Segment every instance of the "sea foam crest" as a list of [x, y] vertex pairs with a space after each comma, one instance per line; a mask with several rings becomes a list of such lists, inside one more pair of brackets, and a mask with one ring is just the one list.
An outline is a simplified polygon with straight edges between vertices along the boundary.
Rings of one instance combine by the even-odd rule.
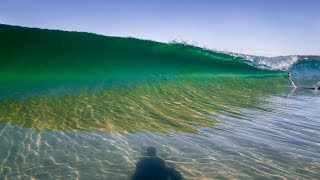
[[245, 62], [251, 65], [262, 69], [279, 70], [287, 70], [291, 68], [295, 63], [297, 63], [300, 58], [300, 57], [296, 55], [286, 56], [269, 57], [257, 56], [248, 55], [236, 54], [232, 54], [235, 56], [243, 58]]

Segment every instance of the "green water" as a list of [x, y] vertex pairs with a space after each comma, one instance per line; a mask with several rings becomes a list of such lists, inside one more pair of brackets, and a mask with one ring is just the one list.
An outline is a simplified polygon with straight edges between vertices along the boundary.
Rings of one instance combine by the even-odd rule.
[[[191, 78], [179, 79], [179, 83], [175, 80], [163, 80], [159, 82], [146, 82], [130, 87], [117, 87], [104, 89], [94, 92], [83, 92], [72, 94], [66, 92], [58, 96], [49, 94], [45, 96], [37, 97], [29, 97], [22, 100], [12, 99], [5, 99], [0, 105], [0, 120], [20, 125], [26, 128], [36, 128], [60, 130], [100, 130], [108, 132], [116, 132], [120, 133], [142, 131], [146, 129], [152, 131], [165, 133], [169, 133], [173, 131], [180, 131], [193, 133], [197, 133], [196, 126], [213, 127], [212, 122], [221, 122], [221, 120], [206, 117], [206, 112], [218, 112], [237, 115], [229, 106], [231, 105], [243, 108], [259, 108], [260, 99], [267, 93], [274, 92], [285, 89], [278, 84], [285, 81], [281, 78], [263, 78], [259, 80], [260, 85], [256, 86], [257, 81], [253, 78], [216, 78], [212, 77], [207, 79]], [[232, 87], [232, 93], [225, 93], [231, 89]]]
[[[153, 146], [157, 148], [159, 156], [165, 160], [168, 166], [173, 167], [187, 179], [320, 179], [319, 130], [320, 129], [318, 108], [320, 104], [318, 91], [291, 88], [291, 82], [284, 76], [286, 72], [258, 68], [241, 58], [224, 53], [212, 51], [184, 44], [168, 44], [131, 38], [109, 37], [87, 33], [46, 30], [0, 25], [0, 179], [129, 179], [134, 172], [137, 163], [148, 146]], [[318, 60], [308, 63], [301, 63], [291, 68], [297, 85], [299, 74], [312, 74], [312, 83], [317, 82]]]
[[[193, 109], [194, 105], [188, 105], [194, 96], [203, 100], [211, 90], [215, 89], [219, 92], [226, 92], [231, 86], [235, 92], [246, 91], [251, 87], [256, 90], [254, 78], [244, 78], [251, 77], [279, 76], [279, 72], [257, 69], [242, 62], [240, 58], [236, 58], [230, 55], [214, 52], [196, 47], [180, 44], [167, 44], [129, 38], [108, 37], [85, 33], [77, 33], [1, 26], [1, 80], [5, 84], [13, 91], [24, 89], [28, 92], [31, 87], [35, 89], [32, 95], [22, 100], [6, 98], [1, 104], [1, 119], [12, 123], [16, 123], [28, 128], [35, 127], [62, 130], [104, 130], [108, 132], [131, 132], [143, 130], [146, 123], [151, 124], [149, 129], [159, 132], [183, 131], [190, 132], [196, 132], [195, 125], [208, 126], [213, 124], [201, 113], [211, 111], [215, 109], [228, 110], [225, 106], [231, 103], [222, 97], [218, 104], [212, 107], [202, 103], [197, 109]], [[75, 93], [67, 89], [58, 94], [51, 94], [50, 90], [68, 85], [81, 89]], [[88, 84], [98, 85], [103, 84], [95, 93], [80, 88], [88, 86]], [[238, 102], [242, 104], [255, 99], [248, 94], [247, 99]], [[171, 107], [167, 108], [165, 104], [176, 102], [176, 108]], [[243, 80], [244, 88], [237, 80]], [[262, 93], [251, 93], [256, 97]], [[191, 121], [186, 117], [196, 117]], [[44, 96], [37, 97], [41, 92]], [[200, 91], [194, 88], [201, 87]]]
[[221, 74], [262, 74], [271, 73], [268, 71], [263, 71], [243, 63], [240, 58], [236, 58], [230, 55], [214, 52], [191, 46], [182, 44], [167, 44], [150, 41], [128, 38], [108, 37], [86, 33], [77, 33], [58, 31], [47, 31], [36, 29], [22, 28], [0, 25], [0, 34], [1, 42], [0, 46], [1, 62], [1, 81], [11, 81], [28, 80], [32, 81], [47, 80], [78, 80], [91, 79], [98, 80], [127, 79], [144, 78], [157, 75], [198, 74], [200, 73]]

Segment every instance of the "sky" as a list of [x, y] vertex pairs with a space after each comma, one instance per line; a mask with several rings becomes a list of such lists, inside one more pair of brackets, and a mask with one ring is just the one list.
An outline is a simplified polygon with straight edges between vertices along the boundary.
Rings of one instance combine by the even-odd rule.
[[159, 41], [161, 42], [182, 41], [211, 49], [256, 55], [267, 56], [292, 55], [296, 54], [311, 55], [320, 55], [320, 0], [0, 0], [0, 23], [20, 26], [73, 31], [82, 31], [111, 36], [132, 37]]

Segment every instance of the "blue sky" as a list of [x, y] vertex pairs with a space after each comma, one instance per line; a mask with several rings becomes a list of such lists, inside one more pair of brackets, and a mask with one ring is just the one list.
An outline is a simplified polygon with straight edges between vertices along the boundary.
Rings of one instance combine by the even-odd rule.
[[169, 42], [173, 40], [184, 41], [212, 49], [223, 50], [257, 55], [272, 56], [294, 54], [311, 54], [320, 55], [320, 0], [179, 0], [73, 0], [0, 0], [0, 23], [33, 27], [92, 32], [112, 36], [128, 36], [165, 42]]

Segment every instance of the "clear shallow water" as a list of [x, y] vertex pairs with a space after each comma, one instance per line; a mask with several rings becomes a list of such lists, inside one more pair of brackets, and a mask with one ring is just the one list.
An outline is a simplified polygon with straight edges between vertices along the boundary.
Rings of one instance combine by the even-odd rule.
[[[135, 164], [144, 156], [147, 147], [152, 146], [156, 148], [160, 157], [182, 174], [185, 179], [320, 179], [319, 139], [319, 111], [320, 104], [319, 91], [301, 88], [319, 84], [320, 66], [319, 56], [285, 56], [270, 58], [228, 54], [209, 50], [185, 44], [168, 44], [131, 38], [109, 37], [86, 33], [56, 31], [0, 25], [0, 179], [129, 179], [135, 171]], [[299, 88], [293, 91], [291, 85], [283, 70], [291, 71], [293, 80]]]
[[150, 146], [156, 147], [161, 158], [165, 159], [168, 164], [176, 168], [187, 179], [207, 178], [230, 179], [238, 178], [242, 179], [261, 178], [272, 179], [277, 178], [320, 179], [320, 124], [319, 117], [320, 97], [318, 91], [299, 89], [292, 91], [290, 84], [284, 77], [256, 78], [215, 78], [190, 78], [143, 83], [133, 86], [106, 88], [91, 92], [30, 97], [5, 99], [1, 101], [0, 150], [0, 174], [1, 178], [16, 179], [22, 178], [47, 179], [65, 178], [70, 179], [129, 179], [134, 172], [136, 163], [144, 154], [145, 149]]

